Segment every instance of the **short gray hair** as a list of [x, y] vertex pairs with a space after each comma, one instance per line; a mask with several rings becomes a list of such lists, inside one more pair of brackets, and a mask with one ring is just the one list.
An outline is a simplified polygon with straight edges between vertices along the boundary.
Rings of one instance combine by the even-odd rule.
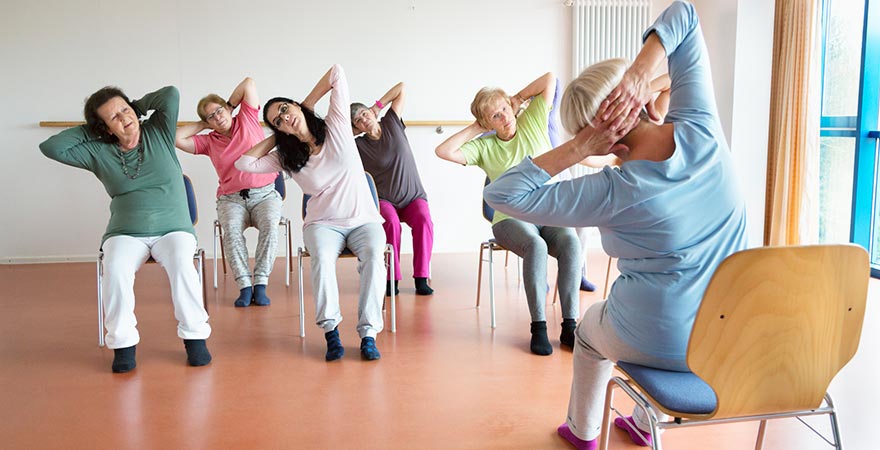
[[565, 130], [571, 134], [576, 134], [587, 125], [594, 126], [593, 120], [602, 102], [619, 83], [628, 66], [628, 61], [619, 58], [605, 60], [594, 64], [588, 67], [565, 88], [560, 105], [560, 119]]

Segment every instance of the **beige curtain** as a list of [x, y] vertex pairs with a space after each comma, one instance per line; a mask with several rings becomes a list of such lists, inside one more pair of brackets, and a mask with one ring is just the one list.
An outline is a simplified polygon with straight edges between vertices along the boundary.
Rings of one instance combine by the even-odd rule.
[[789, 245], [815, 243], [818, 237], [818, 175], [820, 104], [820, 0], [776, 0], [768, 155], [765, 218], [764, 245]]

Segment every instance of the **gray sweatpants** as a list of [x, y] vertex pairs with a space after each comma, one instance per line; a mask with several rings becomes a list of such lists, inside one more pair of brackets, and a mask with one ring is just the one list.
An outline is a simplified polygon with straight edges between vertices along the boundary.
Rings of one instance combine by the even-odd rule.
[[[239, 192], [220, 196], [217, 200], [217, 216], [223, 230], [223, 248], [239, 289], [258, 284], [267, 285], [277, 252], [277, 245], [282, 202], [280, 195], [275, 189], [274, 183], [259, 188], [249, 189], [247, 200]], [[249, 256], [245, 237], [243, 231], [251, 225], [259, 230], [253, 277], [250, 272], [248, 261]]]
[[563, 319], [577, 319], [579, 315], [579, 290], [583, 258], [579, 241], [573, 228], [539, 226], [510, 217], [493, 225], [492, 229], [496, 240], [499, 244], [523, 258], [523, 278], [526, 295], [532, 321], [546, 321], [545, 308], [547, 288], [547, 256], [552, 256], [558, 260], [558, 285]]
[[342, 320], [339, 302], [339, 294], [336, 273], [336, 261], [346, 247], [359, 259], [357, 269], [360, 276], [357, 331], [360, 337], [376, 337], [383, 327], [382, 305], [386, 275], [384, 260], [385, 234], [381, 223], [368, 223], [354, 228], [342, 228], [316, 224], [311, 224], [305, 227], [303, 237], [306, 248], [310, 254], [313, 289], [316, 306], [316, 324], [326, 332], [332, 331]]
[[[593, 440], [599, 436], [603, 417], [606, 388], [611, 376], [613, 367], [612, 361], [623, 361], [646, 366], [675, 371], [689, 371], [685, 361], [672, 360], [654, 357], [632, 347], [620, 339], [606, 315], [606, 300], [590, 305], [576, 329], [573, 362], [573, 378], [566, 422], [574, 435], [583, 440]], [[633, 411], [634, 420], [638, 428], [646, 431], [650, 429], [646, 415], [641, 408], [635, 407]], [[658, 420], [664, 420], [666, 416], [661, 416]]]

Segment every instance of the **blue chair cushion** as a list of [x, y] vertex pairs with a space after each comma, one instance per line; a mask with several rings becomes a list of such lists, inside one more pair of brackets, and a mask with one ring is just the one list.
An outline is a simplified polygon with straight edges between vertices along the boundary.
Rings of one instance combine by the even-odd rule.
[[680, 372], [670, 371], [633, 364], [621, 361], [616, 364], [624, 372], [667, 410], [690, 414], [709, 414], [717, 408], [717, 398], [710, 386], [692, 372]]

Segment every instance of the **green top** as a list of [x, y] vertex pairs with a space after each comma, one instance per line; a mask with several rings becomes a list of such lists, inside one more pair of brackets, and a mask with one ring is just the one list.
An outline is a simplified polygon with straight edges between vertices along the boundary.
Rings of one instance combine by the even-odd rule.
[[[65, 164], [91, 171], [100, 180], [111, 199], [110, 206], [111, 215], [102, 242], [113, 236], [126, 235], [138, 237], [159, 236], [176, 231], [183, 231], [195, 234], [189, 212], [181, 167], [176, 155], [174, 144], [179, 104], [179, 93], [176, 87], [168, 86], [131, 102], [140, 116], [152, 109], [154, 113], [141, 124], [140, 146], [123, 154], [117, 144], [103, 143], [90, 133], [84, 125], [65, 130], [40, 144], [40, 149], [45, 156]], [[124, 174], [120, 156], [124, 159], [130, 175], [136, 174], [140, 149], [143, 149], [143, 162], [138, 176], [133, 180]]]
[[[517, 165], [528, 156], [534, 157], [552, 149], [548, 132], [549, 113], [553, 106], [547, 103], [542, 96], [538, 95], [534, 97], [528, 107], [517, 119], [517, 130], [513, 138], [508, 141], [503, 141], [494, 134], [471, 140], [463, 145], [460, 149], [466, 160], [468, 165], [476, 165], [483, 169], [492, 182], [510, 168]], [[496, 211], [492, 221], [493, 225], [511, 216]]]

